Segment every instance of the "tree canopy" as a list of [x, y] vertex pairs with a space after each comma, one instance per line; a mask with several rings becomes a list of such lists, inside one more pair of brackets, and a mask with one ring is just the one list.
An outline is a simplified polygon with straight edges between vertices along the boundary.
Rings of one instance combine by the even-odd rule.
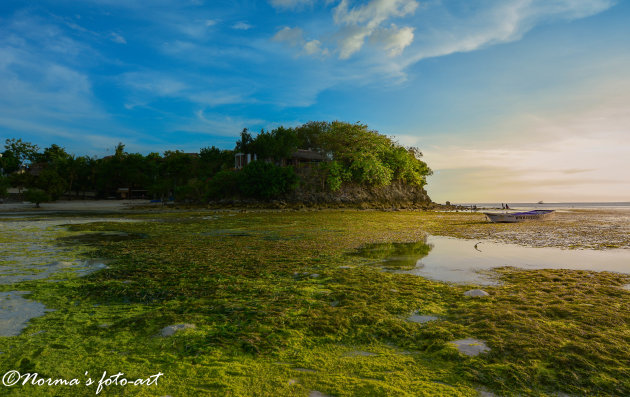
[[[286, 196], [299, 186], [320, 191], [337, 191], [347, 183], [369, 187], [384, 187], [394, 182], [423, 187], [432, 170], [421, 160], [422, 154], [417, 148], [403, 146], [386, 136], [359, 123], [317, 121], [290, 128], [282, 126], [253, 135], [246, 128], [242, 130], [233, 150], [220, 149], [214, 146], [201, 148], [198, 154], [173, 150], [145, 155], [127, 152], [124, 144], [120, 143], [113, 149], [113, 155], [102, 158], [78, 157], [67, 152], [65, 148], [55, 144], [41, 150], [37, 145], [17, 139], [6, 139], [0, 165], [6, 175], [0, 187], [0, 193], [6, 194], [6, 185], [29, 189], [31, 195], [56, 199], [63, 195], [76, 197], [88, 191], [105, 198], [115, 196], [121, 191], [138, 192], [145, 197], [200, 201], [238, 196], [265, 199]], [[319, 153], [324, 161], [303, 165], [312, 171], [296, 173], [292, 167], [285, 166], [298, 149], [309, 150]], [[259, 160], [251, 162], [240, 171], [234, 170], [234, 152], [253, 154]], [[293, 161], [292, 166], [299, 168]]]

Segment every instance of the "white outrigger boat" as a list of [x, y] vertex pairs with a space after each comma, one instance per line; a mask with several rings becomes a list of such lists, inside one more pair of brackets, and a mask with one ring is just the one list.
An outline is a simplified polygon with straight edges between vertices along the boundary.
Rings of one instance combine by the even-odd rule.
[[523, 212], [501, 213], [484, 213], [491, 222], [498, 223], [512, 223], [531, 220], [541, 220], [548, 219], [552, 218], [555, 212], [554, 210], [533, 210], [531, 211]]

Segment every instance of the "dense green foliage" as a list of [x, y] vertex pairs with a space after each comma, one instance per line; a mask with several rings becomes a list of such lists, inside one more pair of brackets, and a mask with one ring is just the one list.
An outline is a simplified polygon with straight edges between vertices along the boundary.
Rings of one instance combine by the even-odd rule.
[[[172, 199], [197, 202], [237, 197], [261, 199], [265, 200], [282, 197], [293, 191], [299, 183], [323, 191], [337, 192], [346, 183], [367, 187], [384, 187], [396, 181], [415, 186], [422, 187], [431, 171], [421, 159], [421, 153], [415, 148], [405, 148], [383, 135], [361, 124], [352, 124], [337, 121], [333, 122], [311, 122], [295, 128], [278, 127], [270, 131], [262, 130], [254, 137], [244, 128], [234, 150], [224, 150], [214, 147], [202, 148], [198, 154], [170, 151], [145, 155], [126, 152], [123, 143], [117, 144], [113, 155], [98, 159], [72, 156], [63, 148], [54, 144], [41, 151], [38, 146], [17, 139], [7, 139], [0, 163], [12, 186], [22, 188], [39, 188], [55, 199], [64, 195], [78, 197], [90, 193], [100, 198], [119, 197]], [[246, 154], [259, 159], [243, 168], [241, 177], [233, 174], [235, 152]], [[292, 159], [298, 148], [318, 159], [313, 162]], [[314, 170], [298, 177], [292, 168], [308, 167]]]
[[280, 196], [293, 190], [296, 186], [298, 182], [298, 178], [292, 168], [286, 167], [281, 167], [274, 164], [261, 161], [254, 161], [246, 166], [241, 172], [239, 176], [240, 184], [240, 190], [245, 196], [263, 199], [268, 199]]

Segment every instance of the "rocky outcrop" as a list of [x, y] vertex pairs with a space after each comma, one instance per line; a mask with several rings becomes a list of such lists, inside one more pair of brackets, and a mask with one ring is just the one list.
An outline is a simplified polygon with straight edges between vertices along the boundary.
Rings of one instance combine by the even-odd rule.
[[307, 185], [299, 187], [296, 191], [284, 199], [290, 203], [302, 203], [305, 205], [331, 204], [341, 206], [358, 206], [368, 208], [393, 207], [400, 208], [417, 208], [430, 206], [432, 203], [426, 191], [422, 187], [408, 185], [399, 182], [395, 182], [387, 186], [381, 187], [367, 187], [354, 184], [344, 184], [337, 192], [325, 191], [318, 191], [311, 186]]

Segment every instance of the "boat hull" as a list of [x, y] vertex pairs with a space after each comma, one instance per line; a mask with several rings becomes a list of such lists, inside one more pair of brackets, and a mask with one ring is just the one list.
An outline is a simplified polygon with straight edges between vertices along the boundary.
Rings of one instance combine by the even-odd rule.
[[533, 211], [512, 213], [484, 213], [488, 219], [492, 222], [497, 223], [514, 223], [526, 221], [540, 220], [544, 220], [549, 219], [553, 217], [556, 211], [550, 210], [537, 210]]

